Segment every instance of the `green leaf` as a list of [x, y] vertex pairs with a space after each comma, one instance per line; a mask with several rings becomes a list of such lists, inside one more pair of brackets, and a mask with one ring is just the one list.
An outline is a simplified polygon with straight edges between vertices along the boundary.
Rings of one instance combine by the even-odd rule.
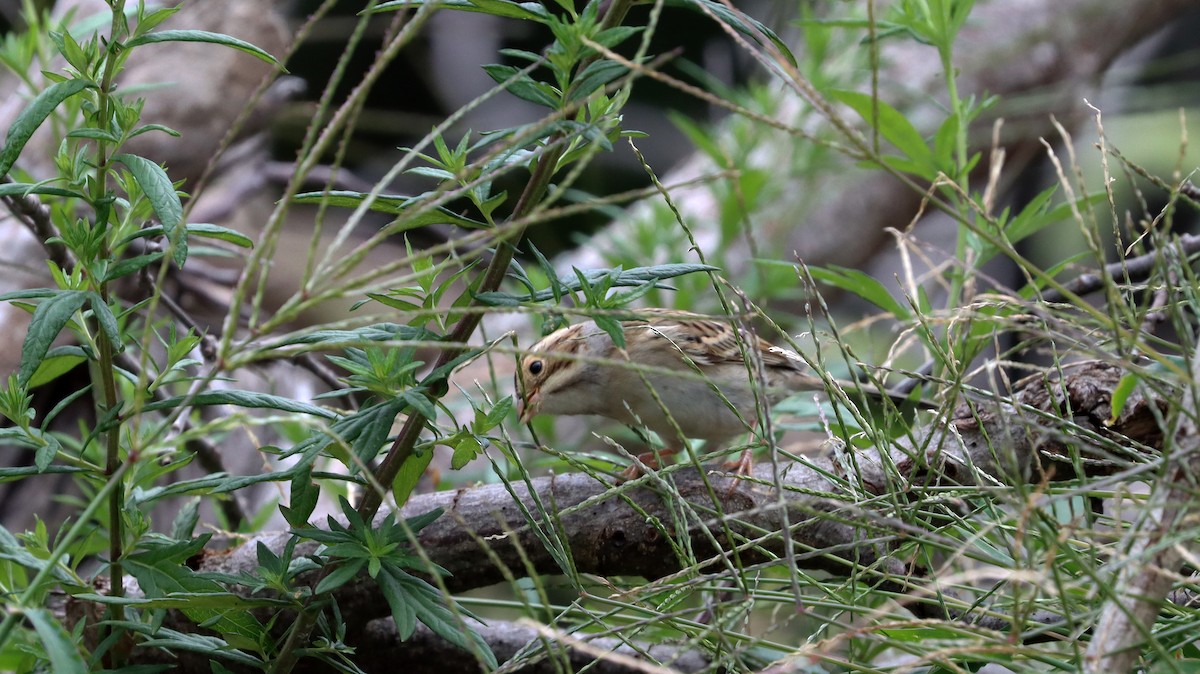
[[133, 138], [143, 134], [155, 131], [159, 131], [176, 138], [181, 137], [181, 133], [169, 127], [158, 124], [149, 124], [141, 126], [129, 133], [128, 138]]
[[809, 271], [815, 279], [853, 293], [890, 313], [898, 319], [903, 320], [909, 318], [909, 310], [891, 295], [882, 283], [865, 273], [857, 270], [832, 265], [824, 268], [812, 267]]
[[209, 223], [191, 223], [186, 226], [186, 230], [189, 236], [215, 239], [227, 242], [242, 248], [251, 249], [255, 246], [251, 238], [235, 230]]
[[493, 408], [487, 414], [484, 426], [475, 430], [481, 433], [485, 432], [499, 425], [511, 412], [513, 405], [513, 396], [505, 396], [504, 398], [496, 402]]
[[640, 26], [616, 26], [596, 34], [593, 39], [597, 43], [609, 48], [613, 48], [620, 44], [630, 37], [643, 31], [645, 29]]
[[320, 581], [314, 592], [319, 595], [329, 592], [343, 585], [356, 577], [366, 563], [366, 559], [358, 558], [356, 559], [347, 559], [339, 564]]
[[199, 521], [199, 512], [200, 498], [196, 497], [185, 501], [173, 520], [170, 536], [177, 539], [191, 538]]
[[24, 616], [31, 622], [45, 650], [50, 663], [50, 670], [57, 673], [70, 674], [86, 674], [89, 670], [81, 655], [74, 639], [53, 616], [49, 610], [36, 608], [28, 608], [23, 611]]
[[765, 25], [742, 12], [733, 10], [718, 0], [667, 0], [667, 6], [702, 7], [701, 13], [706, 14], [710, 12], [722, 22], [758, 43], [762, 44], [762, 37], [766, 38], [793, 67], [797, 67], [797, 61], [785, 42], [775, 33]]
[[114, 350], [119, 353], [123, 351], [125, 347], [120, 332], [118, 323], [109, 306], [98, 293], [89, 292], [89, 301], [95, 320], [109, 340]]
[[[255, 670], [266, 670], [266, 664], [261, 659], [231, 647], [222, 639], [209, 635], [191, 634], [181, 632], [160, 626], [151, 633], [145, 634], [148, 638], [138, 643], [140, 647], [151, 649], [155, 648], [162, 649], [166, 652], [187, 651], [203, 654], [212, 659], [223, 658], [247, 668]], [[214, 673], [219, 672], [216, 668], [218, 664], [213, 660]], [[131, 630], [139, 626], [130, 626]]]
[[177, 265], [182, 266], [187, 258], [186, 230], [179, 228], [183, 220], [183, 208], [179, 197], [165, 170], [155, 162], [140, 156], [129, 154], [117, 154], [112, 157], [112, 161], [126, 166], [146, 196], [158, 218], [168, 239], [174, 247], [174, 259]]
[[208, 537], [204, 536], [192, 541], [164, 544], [144, 542], [138, 552], [127, 556], [124, 563], [125, 569], [135, 577], [148, 599], [169, 598], [176, 594], [186, 596], [189, 600], [181, 610], [191, 621], [219, 632], [233, 647], [257, 650], [264, 628], [245, 608], [243, 599], [229, 592], [215, 581], [199, 576], [184, 564], [184, 560], [200, 551]]
[[569, 103], [582, 100], [600, 88], [619, 77], [627, 72], [627, 68], [622, 64], [608, 60], [599, 60], [590, 63], [576, 79], [569, 92]]
[[1058, 186], [1053, 186], [1035, 197], [1005, 228], [1005, 235], [1010, 243], [1015, 243], [1051, 225], [1071, 218], [1073, 210], [1084, 211], [1088, 208], [1104, 202], [1108, 196], [1103, 192], [1096, 192], [1080, 197], [1074, 204], [1074, 209], [1069, 201], [1050, 208], [1049, 197], [1056, 192]]
[[1112, 426], [1121, 414], [1128, 399], [1135, 389], [1137, 385], [1141, 380], [1140, 375], [1131, 372], [1123, 375], [1116, 386], [1113, 390], [1111, 396], [1111, 415], [1106, 424]]
[[505, 0], [428, 0], [394, 0], [381, 3], [370, 11], [374, 13], [420, 7], [426, 4], [434, 4], [440, 9], [446, 9], [490, 14], [495, 16], [536, 21], [540, 23], [548, 23], [552, 17], [541, 4], [533, 2], [518, 3]]
[[89, 293], [81, 291], [62, 291], [40, 303], [34, 313], [24, 341], [17, 382], [24, 386], [28, 385], [34, 373], [44, 359], [52, 343], [72, 318], [88, 300]]
[[[10, 561], [31, 570], [39, 572], [48, 566], [48, 562], [30, 552], [13, 534], [0, 524], [0, 560]], [[60, 562], [53, 565], [51, 574], [55, 580], [66, 585], [73, 585], [79, 582]], [[65, 473], [68, 471], [55, 471]]]
[[[253, 249], [253, 240], [237, 231], [216, 225], [204, 223], [191, 223], [184, 226], [188, 236], [216, 239], [228, 242], [240, 247], [249, 249]], [[122, 244], [138, 239], [164, 235], [164, 229], [159, 226], [150, 226], [138, 231], [121, 241]]]
[[278, 343], [272, 344], [271, 348], [293, 345], [322, 345], [331, 347], [342, 347], [369, 342], [434, 342], [442, 340], [442, 335], [419, 327], [389, 323], [380, 323], [347, 330], [320, 330], [288, 336]]
[[460, 470], [473, 460], [483, 451], [483, 447], [479, 440], [473, 435], [466, 435], [456, 443], [452, 453], [451, 466], [453, 470]]
[[420, 479], [433, 458], [433, 448], [428, 448], [423, 451], [410, 455], [401, 466], [392, 484], [392, 491], [397, 505], [403, 505], [415, 489]]
[[278, 66], [280, 65], [277, 59], [264, 50], [252, 44], [224, 34], [198, 30], [164, 30], [139, 36], [125, 43], [126, 48], [131, 48], [146, 44], [169, 42], [197, 42], [224, 45], [249, 54], [267, 63]]
[[[88, 469], [57, 465], [53, 465], [42, 471], [39, 471], [36, 466], [24, 466], [9, 468], [0, 468], [0, 483], [4, 483], [22, 480], [35, 475], [56, 474], [70, 475], [89, 472]], [[7, 558], [0, 552], [0, 559], [5, 559]]]
[[399, 638], [403, 641], [410, 637], [416, 628], [416, 618], [415, 603], [408, 600], [404, 587], [400, 584], [387, 572], [377, 577], [378, 585], [388, 603]]
[[95, 84], [89, 80], [73, 79], [54, 84], [39, 93], [17, 117], [8, 130], [3, 150], [0, 150], [0, 176], [8, 174], [28, 141], [44, 120], [52, 113], [55, 108], [68, 98], [88, 88], [95, 88]]
[[54, 296], [60, 292], [59, 290], [44, 288], [35, 288], [33, 289], [23, 290], [0, 294], [0, 301], [6, 301], [32, 299], [46, 299]]
[[[191, 398], [190, 404], [194, 406], [204, 406], [227, 405], [246, 408], [271, 409], [287, 412], [306, 414], [326, 419], [338, 419], [338, 415], [331, 410], [279, 396], [249, 391], [232, 390], [218, 391], [202, 392]], [[178, 407], [188, 400], [188, 396], [178, 396], [168, 399], [149, 403], [142, 408], [146, 412]]]
[[943, 122], [934, 136], [933, 151], [933, 158], [936, 166], [948, 175], [955, 175], [955, 150], [959, 127], [959, 116], [950, 114]]
[[483, 65], [483, 69], [497, 84], [503, 84], [508, 92], [523, 100], [552, 109], [557, 109], [560, 102], [559, 92], [549, 85], [535, 80], [527, 73], [522, 73], [515, 67], [498, 64]]
[[146, 267], [162, 259], [165, 253], [159, 252], [123, 259], [108, 268], [104, 275], [103, 282], [108, 282], [119, 279], [137, 272]]
[[[489, 224], [459, 215], [445, 207], [427, 208], [425, 195], [410, 197], [391, 195], [379, 195], [370, 203], [369, 210], [405, 216], [399, 223], [403, 225], [397, 232], [418, 227], [437, 224], [452, 224], [473, 229], [487, 228]], [[311, 204], [324, 204], [330, 206], [356, 208], [370, 196], [365, 193], [349, 191], [329, 191], [297, 194], [293, 198], [294, 203]], [[407, 211], [424, 210], [416, 215], [410, 215]]]
[[115, 144], [120, 142], [120, 137], [113, 132], [99, 129], [88, 128], [76, 129], [67, 133], [67, 138], [78, 138], [103, 141]]
[[86, 199], [84, 194], [74, 191], [42, 184], [12, 183], [0, 184], [0, 197], [22, 197], [33, 194], [71, 198]]
[[421, 392], [409, 389], [400, 393], [399, 398], [403, 400], [428, 420], [434, 420], [437, 415], [436, 409], [427, 396]]
[[70, 371], [87, 360], [86, 353], [78, 347], [70, 347], [69, 351], [61, 347], [50, 350], [32, 375], [27, 385], [30, 390], [54, 380]]
[[53, 461], [62, 447], [58, 440], [52, 435], [44, 435], [45, 444], [38, 448], [35, 454], [35, 466], [39, 473], [44, 473]]
[[521, 296], [498, 292], [480, 293], [474, 296], [480, 303], [503, 306], [514, 305], [527, 302], [543, 302], [563, 293], [583, 290], [586, 285], [594, 285], [602, 281], [613, 287], [639, 286], [648, 283], [655, 283], [655, 287], [671, 289], [668, 285], [656, 283], [658, 281], [691, 273], [709, 271], [718, 271], [719, 268], [708, 265], [679, 263], [640, 267], [617, 271], [609, 269], [597, 269], [580, 271], [578, 275], [564, 276], [550, 283], [550, 287], [540, 291]]
[[413, 630], [403, 631], [407, 624], [402, 624], [397, 612], [402, 613], [406, 621], [413, 614], [436, 634], [451, 643], [467, 651], [476, 652], [483, 657], [490, 670], [497, 667], [494, 654], [480, 636], [466, 625], [461, 618], [454, 615], [445, 604], [442, 595], [428, 582], [407, 574], [385, 561], [384, 572], [379, 575], [379, 585], [393, 611], [393, 616], [402, 639], [410, 635]]
[[290, 493], [289, 506], [280, 505], [279, 509], [290, 526], [297, 527], [305, 526], [316, 507], [320, 494], [320, 490], [311, 480], [311, 469], [299, 473], [292, 479]]
[[937, 169], [932, 152], [926, 141], [906, 117], [893, 107], [881, 99], [862, 92], [845, 90], [837, 90], [830, 93], [832, 98], [847, 105], [856, 111], [869, 125], [878, 130], [882, 137], [895, 146], [909, 163], [903, 164], [906, 171], [913, 173], [927, 180], [932, 180], [936, 177]]

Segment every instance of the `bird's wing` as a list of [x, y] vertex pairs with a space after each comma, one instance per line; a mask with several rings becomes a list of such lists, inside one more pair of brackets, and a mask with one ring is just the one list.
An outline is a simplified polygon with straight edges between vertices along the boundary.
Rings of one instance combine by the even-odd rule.
[[[657, 310], [643, 323], [644, 327], [668, 339], [682, 352], [698, 364], [744, 363], [743, 347], [739, 345], [738, 335], [730, 324], [704, 317]], [[799, 356], [788, 350], [775, 346], [760, 337], [743, 333], [742, 341], [750, 340], [746, 347], [757, 349], [765, 367], [804, 369], [806, 364]]]

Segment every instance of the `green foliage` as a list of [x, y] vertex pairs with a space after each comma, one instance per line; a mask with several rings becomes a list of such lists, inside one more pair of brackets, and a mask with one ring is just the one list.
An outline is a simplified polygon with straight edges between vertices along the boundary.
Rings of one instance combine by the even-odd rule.
[[449, 642], [477, 653], [488, 666], [494, 668], [497, 663], [487, 644], [474, 632], [463, 627], [462, 616], [474, 617], [459, 606], [453, 611], [443, 604], [441, 593], [426, 581], [414, 575], [409, 571], [445, 575], [445, 570], [428, 564], [413, 553], [414, 535], [442, 515], [439, 510], [398, 522], [392, 513], [373, 524], [365, 521], [343, 498], [341, 508], [346, 525], [329, 516], [326, 528], [304, 527], [293, 531], [298, 536], [319, 542], [322, 546], [313, 556], [318, 565], [328, 571], [313, 591], [318, 594], [329, 593], [365, 573], [376, 582], [391, 608], [400, 639], [410, 638], [419, 620]]
[[[540, 108], [543, 119], [511, 128], [456, 131], [459, 114], [411, 145], [374, 189], [289, 193], [255, 236], [189, 219], [187, 197], [163, 165], [129, 152], [129, 139], [175, 131], [142, 117], [143, 104], [113, 87], [131, 51], [153, 43], [202, 42], [277, 64], [269, 54], [235, 38], [197, 30], [160, 30], [175, 10], [116, 3], [105, 27], [52, 26], [30, 11], [30, 33], [5, 37], [0, 60], [33, 91], [0, 148], [0, 197], [38, 198], [51, 226], [42, 231], [50, 277], [47, 285], [0, 296], [29, 315], [19, 367], [0, 390], [1, 441], [25, 458], [24, 465], [0, 468], [0, 482], [69, 475], [81, 495], [63, 497], [76, 510], [62, 530], [0, 531], [0, 594], [9, 610], [0, 623], [0, 670], [119, 668], [130, 639], [135, 646], [214, 657], [214, 671], [240, 667], [288, 671], [307, 656], [326, 666], [354, 670], [340, 600], [352, 587], [369, 583], [385, 601], [400, 639], [413, 636], [419, 622], [492, 669], [499, 666], [466, 607], [488, 603], [581, 635], [617, 633], [641, 649], [645, 644], [682, 644], [708, 658], [714, 670], [752, 671], [813, 656], [813, 668], [869, 668], [886, 657], [908, 657], [929, 671], [975, 670], [991, 663], [1017, 669], [1070, 669], [1073, 644], [1056, 652], [1020, 640], [1061, 626], [1039, 622], [1038, 610], [1081, 616], [1116, 594], [1105, 583], [1112, 539], [1127, 524], [1090, 501], [1114, 495], [1112, 483], [979, 475], [981, 485], [948, 484], [925, 472], [942, 448], [918, 447], [904, 466], [887, 466], [887, 484], [861, 484], [862, 463], [892, 458], [868, 453], [935, 421], [935, 417], [859, 410], [849, 389], [815, 402], [798, 396], [774, 409], [772, 458], [789, 458], [827, 477], [830, 512], [796, 512], [793, 528], [819, 521], [857, 529], [890, 548], [912, 576], [896, 577], [884, 564], [810, 576], [800, 563], [818, 557], [846, 561], [819, 547], [771, 559], [758, 548], [777, 533], [742, 530], [735, 516], [672, 493], [674, 467], [616, 486], [602, 498], [641, 508], [633, 489], [661, 489], [671, 509], [663, 519], [645, 517], [683, 570], [646, 583], [579, 573], [563, 522], [583, 506], [538, 501], [522, 512], [532, 542], [545, 547], [563, 578], [552, 583], [524, 568], [504, 569], [514, 582], [511, 599], [454, 599], [418, 534], [442, 514], [375, 516], [381, 501], [403, 507], [424, 481], [501, 481], [511, 494], [534, 492], [526, 444], [511, 437], [514, 396], [488, 360], [477, 391], [449, 380], [463, 364], [521, 353], [493, 333], [475, 339], [480, 317], [491, 312], [534, 313], [549, 331], [578, 313], [624, 344], [620, 323], [639, 302], [730, 315], [764, 337], [800, 350], [821, 373], [883, 385], [867, 362], [903, 370], [917, 352], [933, 364], [924, 393], [936, 388], [949, 400], [966, 388], [982, 354], [997, 348], [996, 363], [1026, 348], [1043, 348], [1065, 370], [1065, 343], [1078, 352], [1158, 367], [1134, 367], [1112, 394], [1110, 424], [1169, 378], [1180, 378], [1182, 350], [1138, 331], [1152, 315], [1163, 311], [1194, 342], [1195, 274], [1185, 258], [1160, 260], [1145, 287], [1105, 278], [1106, 306], [1102, 310], [1074, 298], [1056, 277], [1070, 263], [1103, 258], [1099, 247], [1039, 269], [1016, 245], [1068, 220], [1078, 222], [1091, 241], [1107, 197], [1085, 189], [1046, 187], [1030, 201], [995, 212], [975, 175], [984, 155], [968, 140], [996, 99], [959, 93], [954, 48], [974, 3], [954, 0], [905, 0], [864, 18], [855, 3], [803, 7], [804, 52], [796, 56], [774, 31], [717, 0], [677, 1], [720, 25], [761, 62], [768, 83], [732, 90], [695, 66], [682, 66], [732, 113], [720, 131], [677, 117], [676, 123], [711, 169], [685, 186], [707, 191], [710, 237], [699, 237], [677, 185], [664, 185], [625, 125], [626, 102], [639, 77], [663, 75], [659, 56], [648, 52], [659, 19], [656, 5], [641, 25], [623, 25], [624, 11], [632, 2], [417, 0], [378, 3], [369, 13], [411, 12], [414, 27], [437, 8], [533, 24], [550, 37], [538, 51], [504, 50], [504, 62], [480, 66], [497, 86], [487, 96], [511, 96]], [[807, 267], [770, 239], [764, 223], [809, 227], [804, 214], [771, 210], [784, 191], [808, 192], [816, 174], [852, 163], [910, 181], [926, 201], [959, 223], [954, 255], [922, 287], [835, 265]], [[598, 252], [605, 260], [565, 273], [523, 236], [529, 230], [589, 210], [615, 210], [618, 198], [584, 196], [573, 184], [597, 154], [631, 149], [656, 192], [630, 215], [628, 233]], [[168, 276], [214, 250], [246, 256], [221, 330], [163, 317]], [[918, 41], [942, 62], [945, 114], [919, 121], [871, 81], [879, 41]], [[290, 528], [282, 543], [255, 545], [257, 569], [207, 575], [194, 568], [210, 541], [200, 503], [220, 509], [219, 527], [255, 533], [278, 510]], [[1085, 429], [1069, 413], [1057, 429], [1055, 449], [1079, 474], [1095, 449], [1130, 474], [1147, 475], [1148, 450]], [[265, 300], [289, 206], [311, 206], [319, 214], [293, 294]], [[236, 475], [206, 465], [186, 480], [180, 472], [221, 452], [210, 451], [226, 438], [271, 430], [265, 461], [286, 461], [259, 474]], [[249, 388], [239, 376], [250, 368], [300, 362], [320, 376], [337, 368], [315, 401]], [[324, 96], [298, 155], [295, 185], [332, 155], [355, 114], [333, 114]], [[1152, 626], [1157, 663], [1197, 660], [1194, 620], [1181, 609]], [[1013, 617], [1003, 638], [952, 620], [914, 620], [899, 605], [919, 602]], [[41, 183], [21, 174], [34, 132], [52, 134], [56, 176]], [[47, 598], [57, 590], [103, 608], [104, 620], [63, 625]], [[865, 301], [873, 315], [842, 332], [820, 293], [845, 292]], [[1024, 288], [978, 293], [981, 265], [1008, 259], [1022, 271]], [[829, 456], [816, 461], [791, 454], [782, 431], [817, 431]], [[783, 113], [778, 79], [838, 105]], [[241, 490], [271, 482], [285, 502], [244, 513]], [[142, 593], [97, 592], [91, 570], [98, 559], [111, 588], [130, 575]], [[806, 315], [776, 322], [758, 307], [802, 298]], [[35, 396], [71, 382], [66, 375], [86, 370], [87, 381], [42, 409]], [[436, 224], [449, 238], [421, 249], [406, 233]], [[71, 406], [92, 401], [94, 412], [69, 429], [54, 424]], [[892, 603], [895, 589], [925, 581], [917, 570], [945, 584]], [[545, 460], [594, 473], [601, 462], [582, 453]], [[690, 447], [696, 468], [739, 448]], [[205, 634], [163, 627], [165, 611], [177, 611]], [[772, 143], [790, 143], [776, 165], [762, 165], [756, 157]], [[340, 112], [358, 112], [370, 90], [369, 82], [350, 93]], [[1145, 289], [1175, 289], [1168, 307], [1147, 305]], [[420, 181], [410, 195], [382, 190], [398, 176]], [[156, 522], [155, 505], [181, 501], [177, 516]], [[371, 233], [361, 226], [367, 212], [391, 218]], [[1146, 235], [1162, 251], [1169, 227], [1146, 228]], [[339, 208], [347, 221], [330, 234], [325, 212]], [[64, 64], [31, 80], [31, 63]], [[433, 472], [438, 453], [448, 454], [448, 477]], [[1061, 306], [1030, 304], [1053, 291]], [[1185, 546], [1189, 528], [1164, 543]], [[1000, 335], [1030, 334], [1005, 347]], [[332, 304], [337, 318], [312, 317]], [[710, 547], [739, 546], [713, 558]]]

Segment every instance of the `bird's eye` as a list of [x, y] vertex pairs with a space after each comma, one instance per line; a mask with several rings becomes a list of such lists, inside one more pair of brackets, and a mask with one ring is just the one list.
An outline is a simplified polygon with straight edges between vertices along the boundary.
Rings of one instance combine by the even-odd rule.
[[544, 364], [542, 360], [535, 360], [530, 362], [528, 366], [528, 370], [532, 375], [536, 375], [540, 374], [543, 370]]

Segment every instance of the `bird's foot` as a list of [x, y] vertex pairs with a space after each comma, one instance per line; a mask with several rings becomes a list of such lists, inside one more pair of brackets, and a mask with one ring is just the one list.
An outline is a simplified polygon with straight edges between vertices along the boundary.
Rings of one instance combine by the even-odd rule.
[[678, 450], [670, 449], [665, 449], [658, 452], [647, 452], [637, 455], [636, 462], [632, 464], [622, 472], [619, 476], [622, 482], [638, 478], [645, 474], [643, 467], [650, 470], [657, 470], [661, 467], [660, 458], [665, 458], [676, 454]]
[[749, 448], [743, 450], [736, 461], [726, 462], [721, 465], [723, 470], [734, 473], [738, 477], [745, 477], [751, 475], [754, 463], [752, 452]]

